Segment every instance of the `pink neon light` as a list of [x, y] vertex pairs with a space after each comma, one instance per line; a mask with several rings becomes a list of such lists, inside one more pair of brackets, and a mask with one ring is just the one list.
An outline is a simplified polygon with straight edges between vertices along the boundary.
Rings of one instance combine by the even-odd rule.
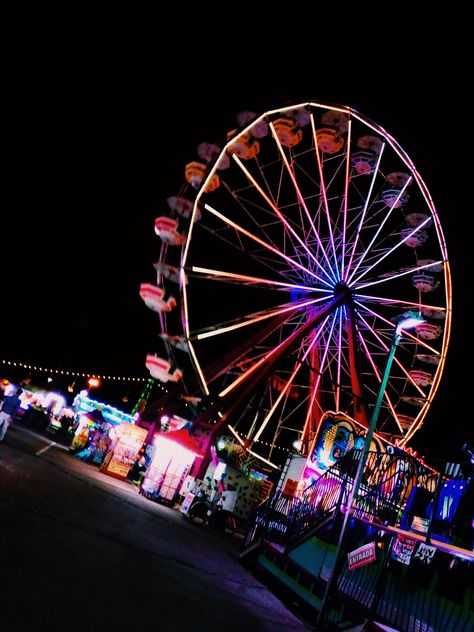
[[239, 274], [218, 270], [194, 266], [191, 268], [191, 272], [238, 280], [251, 283], [265, 283], [263, 284], [285, 287], [292, 289], [299, 289], [305, 291], [330, 293], [332, 291], [319, 288], [309, 288], [304, 285], [291, 284], [291, 283], [275, 281], [268, 279]]
[[[310, 258], [321, 268], [321, 265], [315, 256], [311, 251], [303, 240], [299, 236], [273, 202], [267, 195], [253, 177], [240, 160], [235, 154], [231, 154], [233, 158], [250, 181], [258, 191], [289, 231], [305, 250]], [[319, 278], [320, 281], [331, 287], [331, 284]], [[326, 271], [323, 272], [327, 275]]]
[[200, 340], [238, 329], [252, 324], [287, 312], [296, 311], [302, 308], [327, 300], [327, 296], [321, 298], [308, 300], [303, 302], [296, 302], [285, 308], [273, 310], [263, 315], [257, 316], [248, 320], [224, 327], [218, 328], [220, 329], [215, 328], [208, 332], [200, 334], [197, 334], [196, 338]]
[[[401, 363], [395, 355], [394, 360], [399, 367], [408, 379], [419, 392], [425, 400], [427, 396], [421, 388], [416, 383], [411, 377], [408, 372]], [[368, 323], [359, 312], [359, 317], [364, 323], [368, 329], [381, 344], [385, 351], [389, 352], [389, 347], [376, 332]], [[403, 329], [405, 334], [407, 330]]]
[[320, 333], [331, 315], [330, 313], [324, 320], [304, 354], [301, 360], [297, 361], [295, 369], [270, 410], [263, 421], [261, 426], [255, 435], [252, 441], [253, 442], [257, 441], [261, 435], [279, 404], [291, 385], [295, 377], [317, 340]]
[[[431, 210], [438, 239], [445, 263], [444, 269], [446, 304], [446, 318], [443, 339], [443, 349], [446, 348], [450, 338], [451, 328], [451, 315], [452, 293], [450, 267], [448, 261], [446, 245], [444, 236], [434, 204], [423, 180], [417, 171], [414, 165], [404, 151], [393, 138], [381, 126], [376, 126], [363, 116], [352, 110], [353, 116], [378, 133], [383, 135], [392, 148], [410, 170], [418, 185], [427, 205]], [[420, 412], [415, 423], [412, 426], [403, 440], [400, 445], [405, 445], [418, 429], [421, 425], [428, 411], [428, 404], [426, 404]], [[431, 399], [433, 398], [438, 388], [443, 369], [446, 359], [446, 355], [441, 355], [441, 361], [438, 366], [431, 390]], [[408, 331], [406, 334], [414, 338]]]
[[[412, 178], [410, 177], [405, 184], [384, 218], [369, 244], [369, 245], [359, 259], [352, 273], [347, 282], [350, 283], [354, 277], [358, 269], [383, 228], [397, 204], [399, 200], [402, 196], [404, 194], [405, 190], [411, 182]], [[402, 243], [406, 240], [404, 240], [400, 243]]]
[[[298, 185], [293, 171], [290, 166], [272, 122], [270, 126], [274, 138], [287, 170], [291, 178], [297, 194], [297, 198], [303, 207], [319, 246], [328, 264], [330, 271], [332, 267], [325, 250], [320, 239], [319, 234], [314, 224]], [[317, 264], [330, 280], [336, 283], [336, 278], [329, 275], [327, 272], [316, 259]]]
[[232, 383], [222, 391], [219, 393], [219, 397], [224, 397], [230, 392], [241, 382], [245, 379], [252, 373], [260, 366], [265, 362], [278, 350], [285, 344], [286, 340], [284, 340], [272, 350], [266, 354], [258, 361], [254, 364], [246, 371], [241, 375]]
[[334, 257], [336, 273], [338, 277], [338, 280], [340, 280], [339, 272], [337, 266], [337, 258], [332, 227], [331, 220], [329, 212], [327, 196], [324, 180], [322, 164], [317, 140], [317, 135], [314, 120], [313, 113], [311, 113], [310, 116], [311, 123], [314, 141], [317, 160], [318, 167], [320, 179], [320, 187], [323, 197], [328, 225], [330, 236]]
[[[435, 264], [427, 264], [422, 266], [418, 266], [392, 276], [383, 278], [378, 280], [365, 283], [357, 286], [357, 289], [360, 289], [392, 280], [408, 274], [412, 274], [417, 271], [426, 268], [430, 267]], [[435, 263], [441, 263], [446, 264], [442, 261], [438, 261]]]
[[[362, 278], [372, 269], [401, 246], [413, 235], [421, 229], [427, 222], [431, 221], [431, 217], [427, 217], [419, 226], [415, 228], [405, 237], [398, 243], [383, 255], [373, 264], [368, 268], [358, 277], [353, 282], [353, 286]], [[352, 274], [351, 278], [352, 280], [353, 276]], [[356, 270], [358, 267], [356, 265]]]
[[[368, 349], [364, 339], [361, 331], [358, 331], [359, 337], [364, 348], [367, 356], [371, 364], [379, 383], [381, 382], [381, 377], [379, 372]], [[395, 420], [402, 434], [403, 434], [403, 430], [400, 424], [393, 405], [387, 392], [385, 389], [384, 396]]]
[[425, 309], [442, 310], [446, 309], [438, 306], [428, 305], [423, 303], [407, 301], [400, 299], [390, 299], [388, 298], [361, 294], [357, 293], [357, 298], [363, 298], [376, 303], [390, 303], [411, 306], [416, 307], [420, 309]]
[[[329, 342], [331, 339], [337, 313], [333, 315], [333, 320], [331, 325], [331, 329], [326, 341], [323, 357], [320, 364], [319, 373], [316, 381], [314, 385], [310, 403], [308, 407], [308, 411], [306, 417], [305, 422], [301, 436], [304, 437], [306, 435], [307, 427], [309, 423], [313, 409], [314, 401], [315, 400], [322, 374], [324, 365], [328, 354], [329, 348]], [[327, 318], [323, 324], [323, 325], [327, 322]]]
[[349, 117], [348, 126], [348, 135], [347, 142], [346, 163], [345, 185], [344, 200], [343, 223], [342, 246], [341, 273], [341, 278], [344, 278], [345, 258], [345, 247], [346, 239], [347, 219], [348, 195], [348, 190], [350, 178], [350, 157], [351, 135], [351, 131], [352, 121]]
[[297, 261], [292, 259], [276, 248], [268, 244], [231, 220], [207, 204], [206, 204], [204, 208], [213, 214], [227, 224], [261, 245], [268, 250], [276, 254], [284, 259], [293, 267], [295, 266], [324, 284], [331, 288], [332, 286], [327, 282], [316, 275]]
[[349, 275], [350, 270], [352, 266], [354, 256], [358, 240], [360, 235], [372, 192], [375, 182], [382, 156], [384, 148], [385, 148], [385, 143], [383, 143], [379, 154], [367, 196], [361, 218], [355, 237], [349, 262], [346, 273], [346, 282]]
[[341, 373], [342, 346], [342, 308], [338, 308], [339, 312], [339, 327], [338, 350], [338, 367], [337, 374], [336, 397], [336, 410], [339, 410], [340, 402], [340, 389], [341, 379], [340, 381]]
[[[414, 340], [418, 344], [423, 346], [433, 352], [440, 357], [441, 353], [426, 343], [421, 339], [417, 338], [415, 335], [411, 334], [409, 330], [404, 330], [404, 336], [408, 337]], [[355, 303], [359, 305], [360, 307], [378, 318], [388, 324], [391, 328], [395, 329], [396, 325], [376, 312], [364, 305], [355, 299]]]

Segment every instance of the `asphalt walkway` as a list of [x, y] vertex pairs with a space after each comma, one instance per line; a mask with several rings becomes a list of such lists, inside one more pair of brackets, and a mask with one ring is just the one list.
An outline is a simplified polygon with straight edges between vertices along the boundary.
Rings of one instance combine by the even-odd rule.
[[165, 632], [180, 631], [272, 632], [299, 631], [312, 629], [293, 613], [260, 581], [238, 562], [240, 536], [190, 524], [177, 510], [147, 500], [131, 485], [103, 474], [95, 467], [84, 463], [70, 455], [65, 447], [56, 444], [53, 436], [41, 436], [19, 425], [8, 430], [6, 445], [0, 445], [0, 631], [5, 632], [51, 632], [55, 630], [117, 632], [133, 630]]

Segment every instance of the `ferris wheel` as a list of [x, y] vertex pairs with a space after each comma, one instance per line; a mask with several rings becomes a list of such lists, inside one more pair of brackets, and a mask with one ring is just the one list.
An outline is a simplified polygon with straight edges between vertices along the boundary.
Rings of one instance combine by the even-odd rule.
[[168, 199], [168, 210], [156, 220], [155, 229], [162, 241], [155, 285], [142, 286], [142, 296], [159, 314], [167, 358], [148, 357], [163, 380], [193, 380], [191, 389], [222, 403], [221, 412], [232, 431], [251, 445], [256, 454], [269, 459], [278, 440], [298, 439], [308, 444], [326, 410], [343, 412], [366, 426], [381, 383], [395, 328], [402, 315], [415, 313], [425, 319], [412, 331], [405, 331], [398, 347], [384, 395], [377, 431], [405, 446], [424, 422], [441, 377], [450, 333], [451, 309], [451, 277], [443, 232], [430, 193], [409, 157], [384, 129], [350, 107], [307, 102], [259, 114], [244, 111], [222, 145], [203, 143], [197, 147], [199, 158], [186, 165], [184, 189]]

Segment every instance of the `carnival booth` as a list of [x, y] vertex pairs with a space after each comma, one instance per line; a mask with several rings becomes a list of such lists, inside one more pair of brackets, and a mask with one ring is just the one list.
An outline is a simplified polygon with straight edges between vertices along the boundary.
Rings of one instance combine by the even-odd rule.
[[109, 431], [109, 437], [111, 441], [110, 447], [101, 466], [101, 471], [114, 477], [125, 480], [145, 441], [147, 434], [147, 430], [133, 424], [124, 422]]
[[154, 454], [141, 486], [141, 493], [147, 498], [168, 504], [173, 504], [190, 469], [196, 458], [202, 458], [203, 454], [198, 439], [190, 434], [186, 428], [174, 431], [156, 433], [153, 440]]
[[99, 434], [106, 433], [113, 426], [107, 422], [100, 409], [97, 408], [87, 413], [80, 415], [79, 422], [76, 428], [69, 450], [77, 455], [88, 448], [92, 444], [96, 434], [96, 430]]

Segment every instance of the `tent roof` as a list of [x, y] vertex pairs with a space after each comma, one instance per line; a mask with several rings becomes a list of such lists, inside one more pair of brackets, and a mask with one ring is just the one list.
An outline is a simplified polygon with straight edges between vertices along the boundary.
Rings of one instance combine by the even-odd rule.
[[198, 439], [190, 434], [186, 428], [182, 428], [182, 429], [174, 431], [168, 432], [160, 432], [156, 434], [161, 437], [179, 444], [183, 447], [194, 452], [198, 456], [204, 456], [204, 452], [201, 447]]

